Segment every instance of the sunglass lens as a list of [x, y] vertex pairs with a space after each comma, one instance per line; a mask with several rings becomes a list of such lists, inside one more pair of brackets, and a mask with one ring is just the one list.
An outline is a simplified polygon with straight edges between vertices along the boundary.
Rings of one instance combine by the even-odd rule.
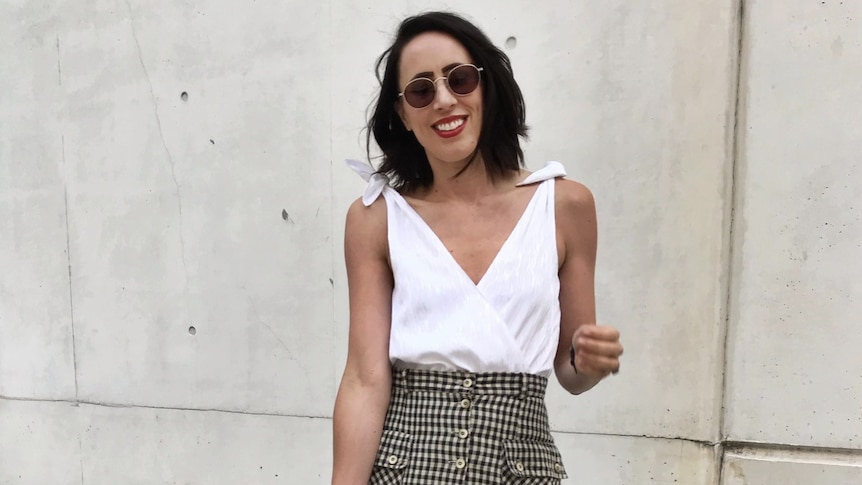
[[415, 108], [421, 108], [429, 105], [433, 101], [435, 94], [434, 84], [430, 80], [424, 79], [416, 79], [407, 86], [404, 92], [404, 98], [409, 104]]
[[479, 83], [479, 73], [478, 69], [470, 65], [463, 65], [451, 70], [447, 78], [450, 89], [455, 93], [459, 95], [465, 95], [469, 94], [475, 90]]

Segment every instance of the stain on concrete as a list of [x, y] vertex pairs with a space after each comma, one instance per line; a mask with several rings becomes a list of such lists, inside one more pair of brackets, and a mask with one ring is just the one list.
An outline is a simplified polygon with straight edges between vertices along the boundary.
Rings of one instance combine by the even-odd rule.
[[729, 467], [734, 476], [732, 477], [740, 480], [740, 485], [746, 485], [747, 481], [744, 470], [742, 468], [739, 463], [734, 462], [730, 462]]
[[57, 35], [56, 38], [57, 59], [58, 81], [58, 85], [62, 87], [62, 74], [61, 70], [60, 51], [60, 42], [59, 35]]
[[831, 47], [832, 53], [837, 57], [842, 55], [844, 46], [842, 38], [839, 35], [832, 43]]

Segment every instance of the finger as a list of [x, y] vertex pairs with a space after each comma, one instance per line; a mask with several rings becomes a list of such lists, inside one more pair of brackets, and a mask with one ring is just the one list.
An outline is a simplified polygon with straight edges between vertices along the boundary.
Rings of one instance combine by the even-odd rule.
[[616, 365], [611, 368], [609, 367], [597, 367], [586, 365], [579, 365], [579, 374], [601, 379], [611, 374], [617, 374], [619, 371], [619, 365]]
[[587, 323], [579, 326], [573, 334], [573, 339], [583, 337], [599, 339], [599, 340], [616, 341], [620, 339], [620, 333], [616, 328], [608, 326], [601, 326], [591, 323]]
[[618, 341], [620, 337], [620, 332], [616, 328], [608, 326], [593, 326], [589, 334], [590, 338], [609, 341]]
[[619, 360], [616, 356], [599, 354], [584, 350], [582, 351], [577, 351], [575, 355], [589, 365], [599, 365], [608, 364], [609, 367], [615, 367]]
[[589, 374], [596, 374], [604, 376], [619, 369], [620, 365], [618, 358], [601, 356], [584, 352], [586, 353], [576, 354], [576, 364], [579, 370]]
[[610, 357], [619, 357], [623, 352], [623, 346], [617, 342], [612, 342], [583, 338], [579, 338], [576, 342], [576, 352], [587, 352], [598, 355]]

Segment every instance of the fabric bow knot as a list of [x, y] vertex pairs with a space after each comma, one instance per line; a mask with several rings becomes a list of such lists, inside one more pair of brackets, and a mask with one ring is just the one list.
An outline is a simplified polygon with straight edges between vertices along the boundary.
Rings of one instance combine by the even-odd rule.
[[385, 175], [378, 173], [369, 165], [361, 161], [350, 159], [344, 160], [348, 166], [365, 180], [368, 184], [362, 196], [362, 201], [365, 206], [370, 206], [380, 195], [384, 189], [389, 183], [389, 179]]

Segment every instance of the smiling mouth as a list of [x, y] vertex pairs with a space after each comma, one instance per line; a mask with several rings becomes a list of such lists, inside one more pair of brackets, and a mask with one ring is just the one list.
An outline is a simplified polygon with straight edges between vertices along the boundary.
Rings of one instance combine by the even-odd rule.
[[461, 127], [465, 122], [465, 118], [463, 117], [454, 120], [443, 123], [439, 123], [432, 126], [435, 130], [440, 131], [446, 132], [453, 131]]

